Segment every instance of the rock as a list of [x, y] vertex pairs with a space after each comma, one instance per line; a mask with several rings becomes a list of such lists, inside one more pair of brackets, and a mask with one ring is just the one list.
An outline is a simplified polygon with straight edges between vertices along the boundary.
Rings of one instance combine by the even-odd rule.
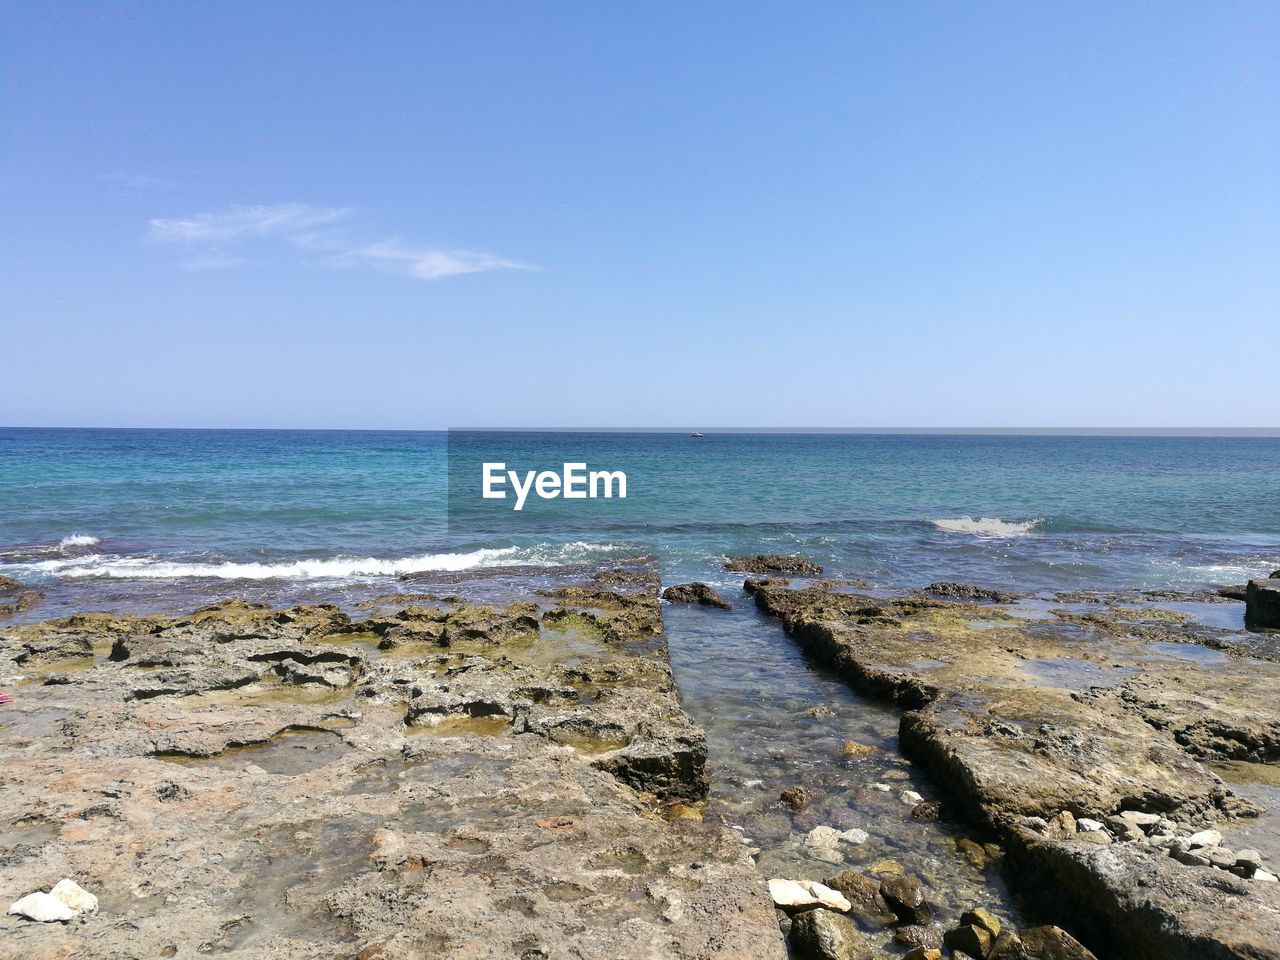
[[1256, 869], [1252, 877], [1252, 880], [1272, 883], [1280, 881], [1280, 877], [1278, 877], [1274, 874], [1260, 868]]
[[1247, 586], [1245, 600], [1245, 625], [1249, 630], [1280, 629], [1280, 578], [1271, 577], [1265, 580], [1250, 580]]
[[922, 592], [955, 600], [1001, 603], [1012, 603], [1018, 599], [1018, 595], [985, 588], [963, 583], [947, 582], [934, 582], [925, 587]]
[[891, 925], [897, 921], [897, 917], [889, 908], [880, 892], [880, 882], [853, 870], [847, 870], [826, 881], [827, 886], [843, 895], [850, 904], [848, 913], [867, 929], [876, 929]]
[[981, 845], [967, 838], [960, 838], [956, 844], [956, 849], [966, 860], [976, 868], [980, 870], [987, 869], [989, 856]]
[[1222, 840], [1222, 835], [1219, 831], [1212, 829], [1207, 829], [1192, 834], [1187, 840], [1190, 849], [1194, 850], [1199, 848], [1214, 847], [1218, 846]]
[[870, 960], [871, 954], [870, 946], [854, 923], [837, 913], [824, 909], [815, 909], [793, 917], [789, 937], [795, 956], [801, 960]]
[[1190, 866], [1210, 866], [1210, 860], [1203, 854], [1187, 850], [1172, 849], [1171, 854], [1172, 858], [1185, 865]]
[[954, 952], [964, 954], [976, 960], [984, 960], [990, 951], [995, 939], [991, 932], [981, 927], [970, 925], [964, 925], [947, 932], [944, 936], [944, 944]]
[[913, 819], [929, 821], [935, 821], [939, 819], [941, 815], [941, 804], [936, 801], [927, 801], [915, 805], [912, 809], [911, 814]]
[[919, 925], [905, 925], [895, 930], [893, 939], [895, 943], [901, 946], [915, 949], [936, 950], [940, 951], [943, 946], [943, 940], [944, 932], [936, 925], [923, 926]]
[[1073, 814], [1069, 811], [1062, 811], [1049, 820], [1045, 832], [1046, 836], [1057, 839], [1064, 839], [1072, 837], [1077, 831], [1077, 825]]
[[1104, 830], [1104, 824], [1099, 821], [1087, 818], [1080, 818], [1076, 820], [1077, 831], [1084, 832], [1098, 832]]
[[844, 855], [840, 850], [840, 843], [863, 844], [870, 838], [867, 832], [857, 828], [841, 831], [827, 825], [821, 825], [812, 829], [805, 837], [804, 843], [814, 857], [832, 863], [843, 863], [845, 859]]
[[1038, 960], [1097, 960], [1094, 954], [1063, 930], [1055, 926], [1042, 926], [1019, 931], [1019, 938], [1028, 957]]
[[724, 564], [726, 570], [734, 572], [763, 573], [780, 573], [801, 576], [820, 576], [823, 571], [822, 566], [804, 557], [788, 555], [771, 555], [762, 554], [745, 557], [729, 557]]
[[1048, 824], [1044, 818], [1037, 816], [1025, 816], [1021, 818], [1022, 825], [1028, 829], [1041, 833], [1046, 831]]
[[889, 876], [881, 881], [881, 894], [888, 906], [904, 923], [918, 925], [927, 924], [933, 915], [932, 907], [925, 901], [921, 884], [913, 878], [905, 876]]
[[903, 803], [914, 807], [924, 801], [924, 797], [916, 791], [910, 790], [905, 790], [900, 795], [900, 799]]
[[1247, 597], [1247, 584], [1239, 584], [1225, 586], [1218, 588], [1216, 592], [1219, 596], [1229, 599], [1239, 601], [1245, 601]]
[[1239, 875], [1246, 878], [1252, 877], [1262, 866], [1262, 857], [1258, 851], [1251, 849], [1246, 849], [1237, 852], [1235, 856], [1235, 863], [1230, 868]]
[[50, 891], [50, 895], [62, 902], [70, 909], [78, 913], [88, 913], [96, 911], [98, 906], [98, 900], [97, 896], [86, 891], [69, 878], [62, 878]]
[[802, 786], [796, 785], [783, 789], [780, 794], [780, 801], [790, 809], [799, 810], [807, 806], [812, 801], [809, 792]]
[[963, 913], [960, 921], [962, 925], [970, 925], [984, 929], [994, 937], [998, 937], [1002, 930], [1002, 923], [995, 915], [983, 908], [976, 908]]
[[72, 919], [77, 915], [77, 911], [68, 906], [59, 899], [46, 892], [35, 892], [21, 898], [9, 907], [8, 914], [21, 916], [34, 921], [45, 923], [59, 921], [64, 922]]
[[726, 610], [732, 609], [732, 605], [707, 584], [700, 582], [674, 585], [666, 588], [662, 594], [662, 598], [672, 603], [690, 603], [713, 607]]
[[768, 881], [768, 889], [775, 906], [782, 908], [800, 908], [819, 905], [843, 912], [850, 910], [851, 904], [844, 896], [837, 891], [819, 882], [806, 880], [797, 881], [775, 878]]
[[807, 709], [801, 713], [801, 716], [810, 719], [828, 719], [834, 715], [834, 712], [828, 705], [820, 704]]
[[1141, 827], [1135, 823], [1120, 816], [1113, 815], [1106, 818], [1105, 823], [1106, 828], [1120, 841], [1136, 841], [1143, 840], [1147, 835]]
[[847, 760], [861, 760], [873, 756], [878, 752], [876, 748], [850, 740], [845, 742], [842, 749], [842, 757]]
[[1113, 842], [1110, 834], [1104, 831], [1082, 831], [1076, 833], [1071, 839], [1080, 842], [1097, 844], [1102, 845], [1110, 844]]
[[904, 955], [903, 960], [942, 960], [942, 954], [941, 950], [934, 948], [916, 947]]

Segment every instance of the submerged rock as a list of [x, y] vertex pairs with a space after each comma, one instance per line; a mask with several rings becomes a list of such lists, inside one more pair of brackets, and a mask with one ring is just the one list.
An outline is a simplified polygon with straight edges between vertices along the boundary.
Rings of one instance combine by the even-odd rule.
[[906, 924], [921, 925], [927, 924], [932, 918], [934, 912], [924, 898], [923, 889], [918, 880], [905, 876], [889, 876], [881, 881], [881, 894], [890, 909]]
[[1019, 595], [981, 587], [970, 584], [950, 582], [933, 582], [923, 589], [923, 593], [955, 600], [985, 602], [1004, 604], [1011, 603], [1019, 599]]
[[731, 609], [732, 605], [710, 586], [700, 581], [670, 586], [663, 591], [662, 598], [672, 603], [691, 603], [723, 609]]
[[836, 876], [826, 881], [826, 885], [843, 895], [850, 904], [848, 913], [867, 929], [874, 929], [885, 927], [897, 922], [897, 917], [889, 908], [880, 892], [880, 882], [853, 870], [846, 870]]
[[859, 930], [851, 921], [837, 913], [820, 908], [800, 914], [792, 919], [789, 937], [796, 957], [800, 960], [870, 960], [871, 948]]

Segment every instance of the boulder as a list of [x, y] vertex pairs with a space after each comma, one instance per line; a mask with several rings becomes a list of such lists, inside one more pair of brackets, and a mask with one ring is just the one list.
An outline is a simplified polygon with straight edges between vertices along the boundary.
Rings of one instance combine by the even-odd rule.
[[1019, 934], [1026, 956], [1035, 960], [1097, 960], [1095, 955], [1063, 930], [1055, 926], [1043, 926], [1020, 931]]
[[971, 925], [964, 925], [947, 932], [944, 937], [944, 944], [957, 954], [963, 954], [975, 960], [985, 960], [993, 945], [995, 939], [991, 932], [979, 926]]
[[59, 899], [46, 892], [35, 892], [21, 898], [9, 907], [7, 914], [21, 916], [31, 920], [44, 923], [51, 922], [64, 922], [72, 919], [77, 915], [77, 911], [68, 906]]
[[1245, 625], [1249, 630], [1272, 629], [1280, 629], [1280, 578], [1273, 578], [1253, 580], [1247, 584], [1245, 599]]
[[801, 914], [793, 918], [789, 937], [794, 956], [803, 960], [870, 960], [871, 954], [870, 946], [853, 922], [837, 913], [819, 908]]

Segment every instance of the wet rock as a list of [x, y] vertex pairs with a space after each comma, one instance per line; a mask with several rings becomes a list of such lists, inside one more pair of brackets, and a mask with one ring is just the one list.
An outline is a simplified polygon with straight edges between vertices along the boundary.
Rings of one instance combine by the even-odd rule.
[[842, 749], [842, 757], [847, 760], [856, 761], [865, 759], [875, 755], [879, 752], [876, 748], [851, 740], [844, 741]]
[[824, 824], [811, 829], [805, 837], [804, 844], [811, 856], [829, 863], [839, 864], [845, 862], [845, 856], [841, 848], [842, 844], [860, 845], [870, 839], [866, 831], [856, 828], [840, 831]]
[[7, 912], [10, 915], [17, 915], [40, 923], [63, 922], [73, 919], [79, 913], [59, 899], [46, 892], [36, 892], [27, 895], [10, 905]]
[[998, 937], [1003, 928], [1001, 921], [989, 911], [983, 908], [977, 908], [964, 912], [961, 916], [961, 924], [974, 926], [985, 930], [991, 934], [993, 938]]
[[822, 566], [804, 557], [789, 555], [772, 555], [760, 554], [751, 556], [737, 557], [729, 557], [724, 564], [725, 569], [732, 572], [763, 573], [779, 573], [800, 576], [820, 576], [823, 571]]
[[923, 589], [923, 593], [955, 600], [986, 602], [1004, 604], [1011, 603], [1019, 599], [1019, 595], [981, 587], [970, 584], [950, 582], [933, 582]]
[[929, 801], [916, 804], [912, 809], [911, 814], [912, 818], [917, 820], [932, 821], [938, 820], [941, 814], [941, 804], [936, 801]]
[[880, 893], [889, 907], [905, 924], [924, 925], [932, 919], [933, 913], [932, 909], [925, 899], [922, 887], [918, 880], [905, 876], [890, 876], [882, 879]]
[[889, 908], [880, 892], [880, 882], [853, 870], [847, 870], [826, 881], [827, 886], [837, 891], [846, 898], [850, 905], [848, 913], [867, 929], [876, 929], [891, 925], [897, 921], [897, 917]]
[[1239, 584], [1225, 586], [1218, 588], [1216, 592], [1221, 597], [1232, 600], [1241, 601], [1246, 601], [1248, 588], [1247, 584]]
[[870, 960], [872, 949], [854, 923], [839, 914], [829, 910], [819, 908], [795, 916], [792, 921], [789, 937], [795, 956], [801, 960]]
[[987, 869], [989, 858], [987, 852], [981, 845], [967, 838], [961, 838], [956, 843], [956, 849], [969, 863], [979, 870]]
[[1247, 585], [1245, 601], [1246, 605], [1245, 616], [1245, 625], [1250, 630], [1280, 629], [1280, 578], [1273, 578], [1263, 580], [1251, 580]]
[[35, 586], [27, 585], [7, 576], [0, 576], [0, 618], [8, 617], [25, 611], [35, 606], [43, 597], [43, 592]]
[[781, 791], [779, 798], [783, 805], [793, 810], [801, 810], [808, 806], [812, 799], [808, 790], [802, 786], [794, 785]]
[[733, 606], [727, 601], [710, 586], [700, 581], [667, 587], [662, 594], [662, 598], [672, 603], [690, 603], [730, 610]]
[[963, 954], [976, 960], [984, 960], [990, 951], [995, 939], [991, 932], [981, 927], [973, 925], [964, 925], [948, 931], [944, 936], [944, 944], [954, 952]]
[[938, 925], [904, 925], [895, 930], [893, 941], [900, 946], [914, 949], [939, 950], [944, 946], [944, 932]]
[[1019, 931], [1022, 948], [1031, 959], [1038, 960], [1097, 960], [1094, 954], [1063, 930], [1055, 926], [1043, 926]]
[[904, 955], [904, 960], [942, 960], [942, 954], [941, 950], [934, 948], [916, 947]]

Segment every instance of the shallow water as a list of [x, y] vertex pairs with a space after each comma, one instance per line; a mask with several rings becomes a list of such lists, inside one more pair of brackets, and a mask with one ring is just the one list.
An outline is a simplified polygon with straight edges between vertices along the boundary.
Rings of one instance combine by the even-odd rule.
[[[956, 849], [957, 840], [971, 836], [958, 824], [918, 819], [911, 814], [917, 802], [942, 799], [930, 783], [897, 749], [899, 711], [854, 693], [844, 681], [815, 664], [785, 636], [779, 623], [759, 613], [745, 596], [726, 594], [736, 602], [732, 612], [664, 603], [668, 643], [683, 705], [708, 732], [712, 798], [710, 810], [741, 831], [758, 853], [757, 860], [763, 876], [822, 880], [849, 868], [865, 869], [890, 859], [921, 879], [944, 921], [956, 921], [960, 912], [981, 905], [1018, 925], [1028, 919], [1012, 900], [995, 867], [981, 868]], [[807, 838], [819, 827], [866, 832], [865, 841], [814, 845]], [[804, 810], [791, 811], [778, 799], [781, 791], [799, 784], [814, 798]], [[859, 744], [860, 759], [845, 759], [845, 743]], [[903, 798], [908, 790], [922, 799]], [[816, 707], [820, 716], [805, 716]]]

